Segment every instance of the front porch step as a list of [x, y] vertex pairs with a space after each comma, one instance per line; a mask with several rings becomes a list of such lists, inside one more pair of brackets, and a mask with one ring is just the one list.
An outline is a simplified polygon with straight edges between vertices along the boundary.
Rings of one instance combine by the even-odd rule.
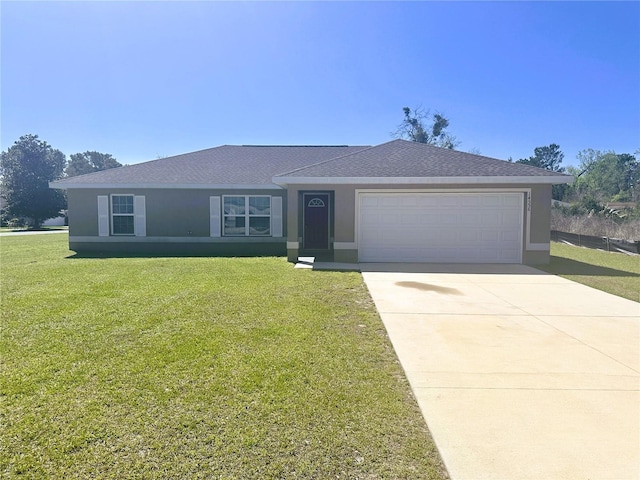
[[298, 257], [298, 261], [293, 268], [302, 268], [325, 271], [361, 271], [359, 264], [355, 263], [327, 262], [316, 262], [316, 257]]
[[300, 268], [313, 269], [313, 266], [315, 261], [315, 257], [298, 257], [298, 259], [294, 267], [295, 268]]

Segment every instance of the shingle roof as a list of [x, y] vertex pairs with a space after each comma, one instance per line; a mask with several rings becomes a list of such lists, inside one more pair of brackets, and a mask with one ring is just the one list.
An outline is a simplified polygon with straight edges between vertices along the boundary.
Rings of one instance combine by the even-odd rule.
[[59, 188], [87, 187], [105, 185], [113, 186], [118, 185], [128, 186], [135, 185], [171, 186], [180, 185], [272, 185], [272, 177], [278, 174], [361, 150], [368, 146], [239, 146], [226, 145], [146, 162], [64, 179], [50, 184]]
[[240, 146], [227, 145], [137, 164], [64, 179], [50, 183], [53, 188], [143, 187], [152, 188], [176, 187], [195, 188], [216, 186], [241, 187], [275, 187], [275, 184], [348, 182], [360, 179], [368, 183], [387, 183], [394, 180], [398, 183], [453, 183], [458, 180], [464, 183], [489, 183], [507, 177], [505, 182], [562, 183], [571, 181], [573, 177], [530, 166], [404, 140], [395, 140], [376, 146]]
[[421, 178], [436, 177], [440, 178], [463, 177], [560, 177], [560, 182], [571, 177], [562, 174], [524, 164], [514, 163], [459, 151], [403, 140], [394, 140], [387, 143], [375, 146], [299, 169], [276, 176], [275, 180], [287, 178], [294, 182], [296, 178], [398, 178]]

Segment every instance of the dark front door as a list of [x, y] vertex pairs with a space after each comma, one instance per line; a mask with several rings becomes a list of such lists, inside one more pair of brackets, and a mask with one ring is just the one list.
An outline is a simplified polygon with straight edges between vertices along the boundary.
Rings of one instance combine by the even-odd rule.
[[303, 219], [304, 226], [303, 239], [303, 248], [310, 250], [320, 250], [329, 248], [329, 193], [323, 193], [315, 194], [305, 193], [303, 195], [304, 208]]

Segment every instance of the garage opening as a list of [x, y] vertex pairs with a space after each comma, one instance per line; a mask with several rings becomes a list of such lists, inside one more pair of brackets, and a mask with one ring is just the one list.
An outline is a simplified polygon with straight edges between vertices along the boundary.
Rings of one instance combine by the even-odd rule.
[[359, 262], [477, 263], [522, 263], [524, 194], [515, 192], [459, 193], [369, 193], [361, 192], [358, 196], [359, 208], [358, 239]]

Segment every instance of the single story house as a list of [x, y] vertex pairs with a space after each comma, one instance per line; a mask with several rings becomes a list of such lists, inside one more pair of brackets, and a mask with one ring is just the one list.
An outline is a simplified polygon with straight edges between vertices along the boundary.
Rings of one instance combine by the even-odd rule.
[[520, 164], [403, 140], [394, 140], [377, 146], [235, 146], [227, 145], [51, 182], [50, 187], [68, 191], [69, 249], [79, 252], [162, 253], [212, 255], [287, 255], [291, 262], [304, 255], [342, 262], [406, 262], [511, 263], [537, 264], [549, 262], [551, 185], [572, 182], [571, 176]]

